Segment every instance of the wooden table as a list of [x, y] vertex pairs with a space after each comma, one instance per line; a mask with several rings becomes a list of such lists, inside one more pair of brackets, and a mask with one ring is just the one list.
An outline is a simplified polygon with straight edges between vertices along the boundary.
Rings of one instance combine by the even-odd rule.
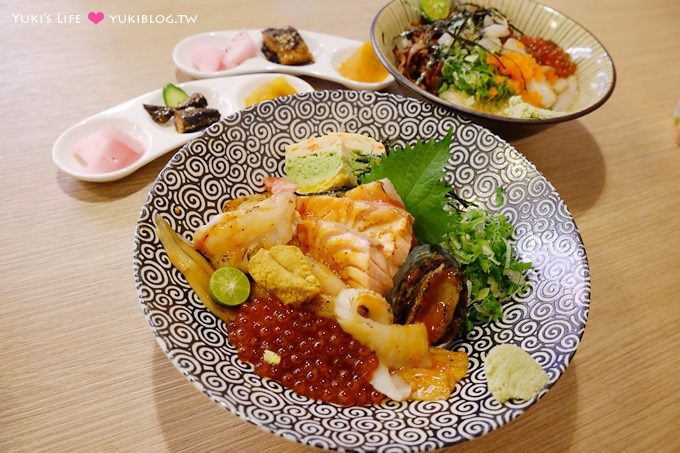
[[[52, 144], [63, 130], [87, 116], [178, 79], [170, 56], [175, 42], [191, 34], [211, 30], [289, 25], [366, 41], [372, 17], [384, 0], [307, 1], [287, 0], [177, 2], [117, 0], [88, 4], [73, 0], [60, 2], [7, 0], [1, 7], [3, 55], [0, 65], [2, 136], [0, 175], [2, 227], [0, 273], [0, 451], [230, 451], [247, 452], [313, 451], [262, 431], [214, 404], [187, 382], [158, 348], [135, 295], [132, 270], [132, 242], [138, 213], [150, 185], [172, 154], [160, 158], [122, 181], [100, 184], [80, 182], [57, 170], [50, 159]], [[545, 0], [550, 5], [575, 18], [600, 38], [615, 60], [619, 82], [611, 99], [595, 113], [512, 143], [556, 186], [576, 219], [588, 253], [592, 274], [592, 298], [587, 329], [573, 363], [545, 398], [512, 423], [480, 439], [458, 446], [455, 451], [680, 451], [680, 313], [678, 309], [680, 259], [680, 147], [673, 142], [670, 117], [680, 96], [680, 1]], [[108, 14], [197, 16], [194, 24], [113, 24], [108, 19], [96, 26], [86, 19], [90, 7]]]

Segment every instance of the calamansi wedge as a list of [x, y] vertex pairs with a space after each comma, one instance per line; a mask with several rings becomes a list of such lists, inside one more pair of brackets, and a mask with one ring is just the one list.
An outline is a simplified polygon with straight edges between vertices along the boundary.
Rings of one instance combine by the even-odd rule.
[[211, 296], [218, 304], [231, 307], [239, 305], [247, 299], [250, 293], [250, 282], [248, 278], [242, 271], [235, 267], [220, 267], [212, 273], [209, 282], [209, 291]]
[[210, 312], [227, 323], [235, 319], [237, 312], [234, 308], [221, 305], [213, 299], [208, 288], [210, 277], [214, 272], [213, 268], [203, 255], [194, 249], [189, 242], [175, 232], [170, 225], [161, 215], [157, 214], [155, 218], [157, 235], [171, 262], [183, 275], [200, 300]]
[[420, 0], [420, 6], [421, 12], [426, 19], [433, 21], [444, 19], [448, 17], [450, 12], [450, 8], [451, 0]]

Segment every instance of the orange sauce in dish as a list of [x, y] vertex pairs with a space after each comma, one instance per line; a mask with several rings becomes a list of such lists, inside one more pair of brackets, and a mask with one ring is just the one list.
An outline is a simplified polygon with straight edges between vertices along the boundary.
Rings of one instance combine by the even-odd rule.
[[397, 374], [408, 383], [411, 388], [410, 400], [444, 400], [448, 398], [456, 385], [467, 373], [469, 362], [466, 352], [459, 352], [438, 348], [431, 348], [432, 360], [432, 366], [428, 368], [402, 368], [397, 370]]

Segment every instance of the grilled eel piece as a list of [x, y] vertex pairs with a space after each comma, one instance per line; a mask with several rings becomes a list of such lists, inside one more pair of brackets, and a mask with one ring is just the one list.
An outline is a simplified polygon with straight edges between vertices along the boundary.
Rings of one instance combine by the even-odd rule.
[[207, 108], [208, 102], [204, 95], [197, 93], [193, 94], [173, 108], [162, 105], [157, 105], [143, 104], [144, 108], [156, 123], [164, 124], [174, 117], [175, 130], [180, 133], [185, 133], [194, 132], [205, 128], [218, 121], [221, 116], [218, 109]]
[[220, 113], [217, 109], [207, 108], [195, 108], [192, 107], [174, 111], [174, 121], [177, 132], [184, 133], [194, 132], [205, 128], [220, 120]]
[[207, 99], [200, 93], [194, 93], [175, 107], [168, 107], [164, 105], [157, 105], [143, 104], [144, 109], [147, 111], [154, 121], [162, 125], [172, 118], [175, 112], [181, 110], [191, 108], [203, 108], [207, 107], [208, 103]]
[[268, 60], [277, 63], [285, 65], [302, 65], [309, 64], [314, 62], [314, 58], [305, 42], [299, 33], [294, 27], [289, 27], [282, 29], [269, 28], [262, 31], [262, 51]]

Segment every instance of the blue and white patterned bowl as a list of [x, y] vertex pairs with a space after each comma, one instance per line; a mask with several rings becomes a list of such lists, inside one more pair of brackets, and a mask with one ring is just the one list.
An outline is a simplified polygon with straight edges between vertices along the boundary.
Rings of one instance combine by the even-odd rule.
[[[141, 210], [135, 236], [134, 269], [138, 297], [151, 329], [162, 349], [183, 375], [207, 396], [236, 415], [286, 439], [331, 450], [417, 452], [453, 445], [485, 434], [514, 419], [544, 395], [564, 372], [577, 348], [586, 325], [590, 294], [590, 279], [586, 253], [573, 218], [551, 184], [518, 151], [492, 133], [436, 105], [385, 93], [352, 91], [321, 91], [301, 94], [264, 103], [228, 116], [181, 149], [172, 159], [153, 184]], [[504, 187], [507, 201], [502, 210], [515, 226], [516, 248], [520, 259], [533, 261], [529, 292], [504, 307], [504, 320], [474, 329], [465, 340], [458, 340], [452, 347], [469, 353], [470, 370], [447, 401], [390, 402], [370, 407], [343, 407], [311, 400], [255, 374], [251, 366], [240, 361], [227, 339], [225, 324], [205, 309], [182, 275], [170, 263], [154, 231], [153, 216], [161, 213], [179, 233], [190, 239], [192, 232], [219, 211], [225, 200], [263, 190], [262, 177], [283, 172], [283, 147], [311, 136], [336, 131], [358, 132], [378, 139], [389, 138], [402, 146], [422, 138], [443, 137], [451, 127], [455, 132], [445, 178], [461, 196], [494, 210], [495, 188]], [[549, 374], [549, 385], [531, 401], [500, 404], [492, 398], [487, 388], [482, 361], [490, 349], [499, 343], [513, 343], [528, 351]]]

